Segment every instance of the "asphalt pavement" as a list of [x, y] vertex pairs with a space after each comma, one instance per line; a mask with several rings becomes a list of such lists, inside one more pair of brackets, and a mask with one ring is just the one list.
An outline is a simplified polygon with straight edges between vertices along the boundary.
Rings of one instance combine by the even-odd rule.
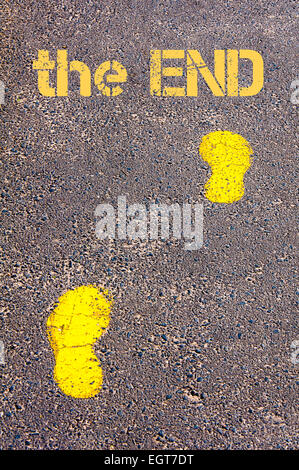
[[[117, 1], [4, 1], [1, 16], [1, 58], [0, 79], [5, 85], [5, 104], [1, 104], [1, 267], [2, 275], [0, 333], [6, 362], [0, 366], [0, 449], [298, 449], [298, 365], [292, 345], [299, 337], [296, 303], [297, 164], [298, 150], [296, 135], [298, 105], [291, 103], [291, 82], [297, 78], [296, 54], [298, 18], [295, 1]], [[46, 332], [46, 322], [59, 297], [72, 288], [93, 284], [106, 288], [114, 298], [109, 327], [94, 346], [103, 371], [103, 387], [95, 397], [82, 399], [66, 396], [53, 378], [54, 356]], [[214, 50], [257, 50], [264, 60], [264, 88], [255, 96], [215, 96], [202, 79], [197, 97], [152, 96], [150, 92], [150, 50], [199, 50], [213, 73]], [[184, 240], [100, 240], [95, 233], [95, 208], [104, 203], [117, 207], [118, 196], [126, 196], [128, 204], [173, 203], [203, 203], [203, 246], [197, 250], [184, 250]], [[253, 161], [244, 178], [246, 192], [240, 200], [227, 204], [208, 201], [204, 187], [212, 174], [209, 165], [199, 156], [199, 145], [204, 135], [220, 130], [239, 134], [252, 146]], [[41, 96], [33, 64], [38, 58], [38, 50], [48, 50], [50, 59], [56, 61], [57, 51], [67, 49], [69, 60], [85, 62], [92, 74], [91, 96], [80, 96], [77, 71], [70, 74], [68, 96]], [[117, 61], [128, 71], [120, 96], [103, 96], [93, 82], [94, 72], [104, 61]], [[249, 85], [251, 67], [243, 63], [239, 71], [243, 86]], [[184, 83], [184, 77], [166, 78], [171, 83]], [[50, 85], [55, 88], [56, 72], [50, 71]]]

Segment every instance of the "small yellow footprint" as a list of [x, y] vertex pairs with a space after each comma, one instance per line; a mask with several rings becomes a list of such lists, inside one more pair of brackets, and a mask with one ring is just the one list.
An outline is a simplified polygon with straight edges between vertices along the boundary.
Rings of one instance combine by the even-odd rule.
[[93, 350], [93, 345], [109, 324], [113, 301], [108, 292], [92, 285], [88, 285], [69, 290], [58, 299], [58, 304], [47, 320], [47, 332], [51, 346], [53, 350], [56, 362], [54, 372], [54, 379], [65, 394], [77, 398], [87, 398], [94, 397], [101, 389], [103, 377], [99, 361]]
[[231, 203], [237, 201], [243, 197], [244, 193], [244, 185], [243, 178], [245, 173], [251, 165], [253, 152], [251, 147], [247, 141], [241, 136], [227, 131], [216, 131], [208, 134], [203, 137], [199, 148], [199, 152], [203, 160], [209, 164], [212, 170], [212, 175], [205, 186], [205, 197], [212, 202], [223, 203]]

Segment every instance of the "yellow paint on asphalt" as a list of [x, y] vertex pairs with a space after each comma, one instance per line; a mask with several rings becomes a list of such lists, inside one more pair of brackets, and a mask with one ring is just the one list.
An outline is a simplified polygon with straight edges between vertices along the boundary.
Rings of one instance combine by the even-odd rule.
[[239, 200], [244, 196], [244, 184], [243, 180], [245, 172], [248, 170], [252, 162], [252, 156], [253, 152], [251, 146], [242, 136], [226, 131], [216, 131], [210, 133], [203, 137], [199, 148], [199, 152], [203, 160], [209, 164], [213, 173], [205, 186], [205, 197], [212, 202], [228, 204]]
[[77, 398], [87, 398], [94, 397], [101, 389], [103, 377], [99, 361], [93, 350], [93, 346], [97, 339], [102, 335], [104, 330], [108, 327], [113, 300], [109, 292], [92, 285], [78, 287], [73, 290], [69, 290], [58, 299], [58, 304], [50, 315], [47, 322], [47, 332], [51, 346], [53, 350], [56, 362], [54, 372], [54, 379], [65, 394]]

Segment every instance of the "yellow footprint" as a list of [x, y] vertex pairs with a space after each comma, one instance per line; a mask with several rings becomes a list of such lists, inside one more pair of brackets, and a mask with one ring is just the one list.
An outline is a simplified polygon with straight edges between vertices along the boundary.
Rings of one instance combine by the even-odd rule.
[[101, 389], [103, 378], [99, 361], [93, 350], [93, 345], [109, 325], [111, 308], [113, 301], [107, 290], [102, 290], [92, 285], [88, 285], [69, 290], [58, 299], [58, 304], [47, 320], [47, 332], [51, 346], [53, 350], [56, 362], [54, 372], [54, 379], [65, 394], [77, 398], [87, 398], [95, 396]]
[[199, 152], [203, 160], [209, 164], [212, 170], [212, 175], [205, 186], [205, 197], [212, 202], [223, 203], [231, 203], [237, 201], [243, 197], [244, 193], [244, 185], [243, 178], [245, 173], [251, 165], [253, 152], [251, 146], [242, 136], [226, 131], [218, 131], [210, 133], [203, 137], [199, 148]]

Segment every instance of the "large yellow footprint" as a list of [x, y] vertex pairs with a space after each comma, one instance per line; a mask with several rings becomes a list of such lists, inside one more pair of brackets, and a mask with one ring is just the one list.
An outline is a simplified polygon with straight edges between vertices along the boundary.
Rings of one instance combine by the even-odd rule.
[[108, 292], [91, 285], [79, 287], [68, 291], [58, 299], [58, 304], [49, 317], [47, 323], [47, 332], [55, 357], [54, 379], [65, 394], [77, 398], [87, 398], [95, 396], [101, 389], [103, 378], [99, 361], [93, 350], [93, 345], [108, 326], [110, 319], [110, 313], [113, 301]]
[[205, 197], [212, 202], [223, 203], [231, 203], [237, 201], [243, 197], [244, 193], [244, 185], [243, 178], [245, 173], [251, 165], [253, 152], [251, 147], [247, 141], [241, 136], [227, 131], [215, 131], [204, 136], [199, 148], [199, 152], [204, 160], [209, 164], [212, 170], [212, 175], [205, 186]]

